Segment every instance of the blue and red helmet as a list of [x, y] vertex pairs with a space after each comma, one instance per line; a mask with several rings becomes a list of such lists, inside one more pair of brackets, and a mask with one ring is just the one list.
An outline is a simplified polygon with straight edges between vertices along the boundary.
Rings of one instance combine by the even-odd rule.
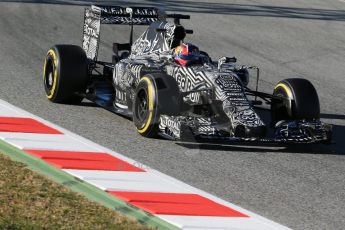
[[175, 50], [174, 55], [174, 59], [176, 63], [181, 65], [182, 66], [188, 66], [192, 64], [199, 64], [201, 61], [199, 48], [196, 46], [192, 44], [188, 43], [182, 43], [182, 44], [176, 47]]

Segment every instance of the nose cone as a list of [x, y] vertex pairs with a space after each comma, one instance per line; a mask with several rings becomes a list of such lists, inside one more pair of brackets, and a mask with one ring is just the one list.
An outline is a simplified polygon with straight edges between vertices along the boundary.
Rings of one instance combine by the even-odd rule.
[[235, 135], [236, 137], [253, 138], [261, 138], [265, 137], [266, 133], [266, 126], [247, 127], [246, 127], [242, 125], [238, 125], [235, 130]]

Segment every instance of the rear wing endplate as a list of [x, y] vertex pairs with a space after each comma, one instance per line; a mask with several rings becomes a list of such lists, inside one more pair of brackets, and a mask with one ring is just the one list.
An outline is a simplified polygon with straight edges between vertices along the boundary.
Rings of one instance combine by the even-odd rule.
[[101, 24], [109, 24], [136, 25], [149, 25], [153, 22], [158, 20], [165, 19], [165, 13], [156, 8], [134, 7], [106, 6], [97, 6], [93, 5], [90, 7], [86, 7], [84, 17], [83, 40], [83, 48], [88, 58], [93, 60], [97, 60], [98, 49], [99, 45], [100, 31]]

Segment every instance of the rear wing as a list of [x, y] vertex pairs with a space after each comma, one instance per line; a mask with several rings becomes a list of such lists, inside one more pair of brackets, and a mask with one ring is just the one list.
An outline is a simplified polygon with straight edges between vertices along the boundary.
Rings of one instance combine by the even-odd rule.
[[109, 6], [97, 6], [93, 5], [90, 7], [86, 7], [84, 17], [83, 40], [83, 48], [88, 58], [93, 60], [97, 59], [100, 35], [100, 30], [101, 24], [114, 24], [131, 25], [131, 39], [132, 37], [133, 29], [133, 25], [149, 25], [153, 22], [159, 20], [164, 20], [165, 16], [165, 13], [156, 8], [150, 7], [131, 7]]

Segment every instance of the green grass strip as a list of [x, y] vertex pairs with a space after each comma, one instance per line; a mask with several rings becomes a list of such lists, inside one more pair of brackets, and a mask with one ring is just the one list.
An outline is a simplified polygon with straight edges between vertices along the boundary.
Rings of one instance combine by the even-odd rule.
[[155, 227], [159, 229], [170, 229], [174, 230], [178, 228], [164, 221], [159, 218], [133, 206], [129, 204], [124, 201], [117, 198], [94, 186], [83, 181], [63, 171], [48, 164], [42, 160], [36, 157], [32, 156], [9, 144], [1, 140], [0, 141], [0, 149], [4, 155], [8, 155], [12, 159], [16, 161], [21, 162], [27, 165], [32, 170], [39, 173], [44, 175], [78, 193], [82, 194], [91, 200], [99, 203], [107, 207], [117, 211], [123, 214], [134, 218], [140, 223], [144, 224], [148, 226]]

